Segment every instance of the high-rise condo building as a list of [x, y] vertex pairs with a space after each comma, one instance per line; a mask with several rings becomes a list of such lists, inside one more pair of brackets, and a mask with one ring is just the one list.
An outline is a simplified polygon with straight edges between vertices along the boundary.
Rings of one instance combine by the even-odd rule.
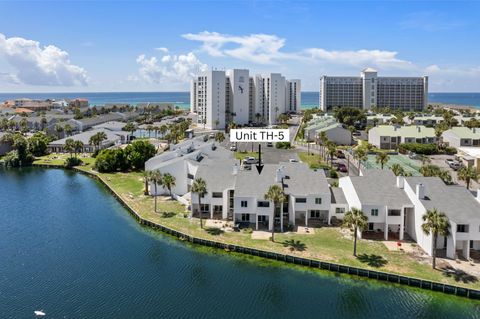
[[377, 71], [371, 68], [366, 68], [361, 73], [359, 77], [337, 76], [322, 76], [320, 82], [320, 110], [327, 111], [335, 107], [355, 107], [365, 109], [369, 109], [376, 107], [396, 109], [404, 111], [420, 111], [427, 107], [428, 101], [428, 77], [381, 77], [377, 76]]
[[197, 76], [192, 80], [190, 92], [191, 98], [191, 112], [197, 114], [197, 123], [211, 129], [223, 129], [231, 122], [242, 125], [253, 123], [275, 124], [279, 115], [288, 112], [299, 112], [301, 103], [301, 80], [286, 80], [284, 76], [278, 73], [250, 76], [247, 69], [235, 69], [226, 71], [207, 71]]

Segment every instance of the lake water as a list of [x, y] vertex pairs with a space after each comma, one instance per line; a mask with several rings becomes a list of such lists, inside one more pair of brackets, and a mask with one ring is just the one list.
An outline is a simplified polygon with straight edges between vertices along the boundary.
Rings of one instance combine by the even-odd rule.
[[[22, 98], [43, 99], [53, 98], [57, 100], [74, 98], [79, 97], [87, 98], [91, 105], [102, 105], [106, 103], [124, 103], [135, 104], [143, 102], [173, 102], [181, 108], [189, 109], [190, 97], [189, 92], [108, 92], [94, 93], [90, 92], [88, 93], [0, 93], [0, 101], [8, 99]], [[480, 109], [480, 93], [429, 93], [429, 103], [437, 102], [442, 103], [464, 105], [472, 106]], [[302, 108], [306, 108], [318, 107], [319, 103], [319, 92], [302, 92]]]
[[96, 181], [74, 172], [50, 169], [29, 168], [20, 170], [0, 170], [0, 318], [32, 318], [34, 310], [44, 309], [48, 318], [281, 318], [480, 318], [480, 303], [457, 297], [341, 276], [335, 276], [327, 273], [283, 266], [273, 262], [259, 259], [234, 256], [222, 252], [192, 247], [164, 235], [139, 226], [120, 204]]

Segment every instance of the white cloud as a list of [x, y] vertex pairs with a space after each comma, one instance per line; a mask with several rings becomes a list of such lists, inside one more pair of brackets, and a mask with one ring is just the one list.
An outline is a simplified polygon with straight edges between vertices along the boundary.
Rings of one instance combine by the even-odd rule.
[[168, 48], [164, 47], [157, 47], [159, 48], [155, 48], [155, 50], [165, 53], [168, 53], [169, 52]]
[[365, 50], [365, 49], [353, 51], [330, 51], [319, 48], [312, 48], [304, 50], [312, 59], [332, 63], [359, 66], [378, 66], [384, 68], [407, 68], [413, 66], [411, 62], [397, 58], [398, 52], [379, 50]]
[[[190, 33], [182, 35], [185, 39], [202, 42], [201, 49], [211, 56], [216, 57], [223, 57], [227, 56], [243, 60], [261, 64], [268, 64], [274, 62], [274, 60], [289, 58], [295, 58], [295, 56], [279, 51], [285, 44], [285, 40], [275, 35], [261, 34], [252, 34], [244, 36], [235, 36], [213, 32], [204, 31], [197, 34]], [[236, 47], [229, 48], [232, 44]]]
[[140, 67], [137, 75], [130, 76], [128, 80], [138, 81], [143, 80], [150, 83], [167, 83], [168, 85], [175, 83], [185, 84], [196, 74], [207, 70], [208, 66], [200, 61], [192, 51], [186, 54], [174, 55], [165, 55], [158, 59], [155, 57], [148, 57], [144, 54], [140, 55], [136, 60]]
[[196, 34], [190, 33], [182, 35], [185, 39], [202, 42], [201, 50], [214, 57], [230, 57], [259, 64], [268, 64], [277, 62], [281, 60], [298, 60], [308, 62], [324, 62], [348, 65], [362, 66], [362, 67], [370, 65], [386, 68], [405, 68], [411, 66], [411, 62], [397, 58], [398, 53], [393, 51], [378, 50], [336, 51], [331, 51], [321, 48], [308, 48], [304, 50], [296, 52], [286, 52], [282, 50], [285, 46], [286, 40], [275, 35], [261, 34], [253, 34], [241, 36], [236, 36], [205, 31]]
[[18, 37], [14, 37], [8, 38], [4, 35], [0, 33], [0, 54], [16, 72], [10, 75], [10, 79], [15, 79], [20, 83], [32, 85], [61, 86], [86, 85], [88, 80], [86, 71], [82, 68], [71, 63], [68, 53], [53, 45], [41, 46], [39, 42]]

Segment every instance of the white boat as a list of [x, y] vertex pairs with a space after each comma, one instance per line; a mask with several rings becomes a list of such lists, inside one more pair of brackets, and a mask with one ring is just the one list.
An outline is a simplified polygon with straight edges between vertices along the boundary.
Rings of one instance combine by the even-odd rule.
[[38, 311], [34, 311], [35, 316], [44, 316], [47, 314], [41, 310], [36, 310]]

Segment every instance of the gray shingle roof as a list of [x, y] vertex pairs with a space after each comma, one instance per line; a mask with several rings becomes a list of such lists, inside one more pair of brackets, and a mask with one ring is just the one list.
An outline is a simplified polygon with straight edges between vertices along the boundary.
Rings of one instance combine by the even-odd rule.
[[342, 188], [336, 187], [332, 187], [330, 188], [331, 194], [331, 203], [334, 204], [348, 204], [348, 202], [346, 200], [346, 198]]
[[233, 175], [233, 168], [235, 163], [238, 164], [238, 161], [232, 158], [222, 161], [216, 161], [208, 160], [203, 163], [199, 166], [195, 177], [198, 178], [198, 177], [202, 178], [206, 181], [207, 187], [208, 192], [221, 192], [228, 188], [234, 188], [235, 182], [235, 175]]
[[405, 192], [396, 186], [396, 177], [391, 170], [376, 170], [372, 169], [370, 170], [366, 170], [364, 176], [352, 176], [350, 178], [355, 189], [362, 204], [370, 204], [383, 205], [392, 208], [400, 208], [405, 205], [413, 206]]
[[236, 178], [235, 189], [235, 196], [246, 197], [262, 197], [268, 190], [271, 185], [275, 185], [283, 186], [275, 181], [277, 169], [283, 165], [285, 176], [284, 181], [284, 190], [285, 194], [301, 195], [305, 195], [323, 193], [329, 193], [329, 187], [323, 170], [313, 171], [308, 168], [308, 166], [302, 163], [281, 163], [277, 164], [265, 164], [261, 176], [254, 167], [251, 171], [240, 171]]
[[446, 185], [439, 177], [406, 177], [405, 179], [414, 191], [416, 189], [416, 185], [422, 183], [425, 187], [426, 199], [420, 199], [425, 208], [430, 209], [436, 208], [438, 211], [443, 212], [448, 216], [448, 218], [458, 224], [469, 223], [474, 219], [479, 220], [480, 218], [480, 204], [465, 187], [457, 185]]

